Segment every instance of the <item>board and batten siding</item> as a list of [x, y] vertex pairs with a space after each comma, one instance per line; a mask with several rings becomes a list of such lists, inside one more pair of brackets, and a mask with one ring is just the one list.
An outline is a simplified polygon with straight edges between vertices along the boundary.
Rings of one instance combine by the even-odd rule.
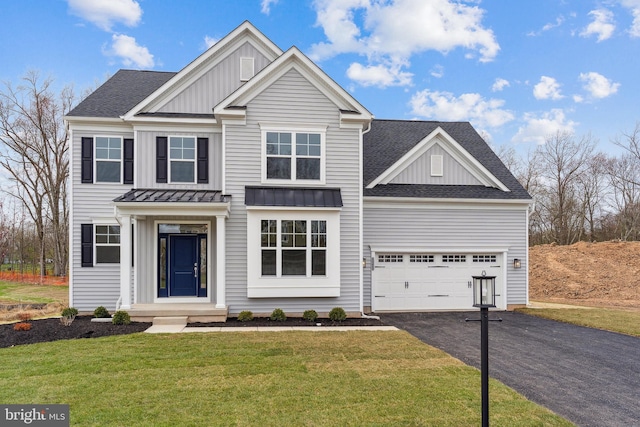
[[110, 136], [120, 136], [124, 138], [133, 138], [133, 132], [108, 131], [90, 132], [73, 131], [72, 146], [72, 160], [71, 177], [73, 190], [70, 195], [73, 223], [71, 224], [70, 245], [73, 256], [70, 257], [72, 287], [72, 305], [82, 312], [92, 311], [97, 307], [102, 305], [109, 310], [113, 310], [120, 295], [120, 264], [96, 264], [92, 267], [82, 267], [80, 254], [81, 242], [81, 224], [91, 224], [100, 219], [115, 221], [113, 199], [125, 193], [131, 189], [132, 185], [98, 183], [88, 184], [81, 183], [81, 138], [97, 135]]
[[[222, 136], [220, 132], [195, 132], [185, 128], [184, 132], [175, 130], [167, 131], [138, 131], [136, 143], [137, 145], [137, 159], [135, 159], [135, 165], [137, 169], [136, 175], [137, 177], [136, 188], [156, 188], [218, 190], [222, 190]], [[209, 139], [209, 150], [208, 154], [209, 170], [209, 181], [207, 184], [187, 183], [156, 183], [156, 136], [184, 136], [205, 137]]]
[[[390, 181], [390, 183], [399, 184], [427, 184], [450, 185], [482, 185], [482, 183], [475, 177], [462, 165], [437, 143], [426, 152]], [[442, 176], [431, 176], [431, 155], [443, 155], [443, 172]]]
[[[360, 306], [359, 291], [361, 260], [359, 236], [360, 129], [339, 129], [339, 108], [295, 70], [290, 70], [247, 104], [246, 125], [225, 124], [226, 145], [226, 192], [232, 195], [231, 212], [227, 224], [226, 270], [227, 278], [226, 300], [232, 315], [242, 310], [250, 310], [256, 313], [269, 313], [277, 307], [291, 313], [312, 309], [321, 312], [327, 312], [338, 305], [348, 311], [358, 311]], [[339, 187], [341, 191], [344, 205], [340, 213], [341, 251], [341, 295], [335, 298], [247, 298], [247, 212], [244, 203], [244, 190], [246, 185], [261, 185], [261, 135], [260, 124], [280, 123], [328, 126], [326, 136], [326, 187]]]
[[178, 112], [211, 114], [212, 108], [245, 83], [240, 80], [240, 58], [245, 57], [254, 58], [254, 69], [255, 75], [271, 62], [250, 43], [246, 42], [240, 47], [206, 73], [159, 109], [160, 112]]
[[[364, 255], [367, 259], [367, 267], [364, 272], [364, 305], [371, 308], [371, 248], [391, 248], [409, 253], [429, 253], [430, 247], [434, 252], [450, 250], [465, 252], [481, 251], [487, 253], [498, 247], [507, 250], [506, 268], [507, 276], [507, 305], [527, 304], [527, 262], [528, 258], [527, 233], [527, 206], [517, 206], [501, 205], [494, 207], [488, 204], [473, 206], [469, 203], [462, 203], [458, 206], [439, 207], [435, 206], [410, 207], [405, 204], [400, 207], [394, 207], [394, 201], [383, 207], [377, 202], [364, 201], [363, 244]], [[522, 269], [513, 269], [513, 258], [522, 259]]]

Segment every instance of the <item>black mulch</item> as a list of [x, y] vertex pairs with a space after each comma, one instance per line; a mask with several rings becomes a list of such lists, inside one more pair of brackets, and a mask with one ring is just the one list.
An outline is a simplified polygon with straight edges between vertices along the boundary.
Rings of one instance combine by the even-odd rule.
[[19, 345], [68, 339], [91, 338], [115, 335], [129, 334], [137, 332], [142, 332], [150, 327], [151, 323], [133, 322], [128, 325], [114, 325], [111, 323], [103, 323], [91, 322], [92, 316], [77, 316], [70, 326], [63, 326], [59, 318], [55, 318], [29, 321], [31, 328], [29, 331], [14, 331], [14, 324], [8, 324], [0, 325], [0, 348], [4, 348]]
[[266, 317], [257, 317], [250, 321], [243, 322], [239, 321], [235, 318], [229, 317], [226, 322], [208, 323], [190, 323], [188, 327], [247, 327], [284, 326], [288, 327], [307, 326], [370, 326], [384, 326], [384, 323], [379, 320], [363, 318], [348, 318], [343, 321], [335, 322], [327, 318], [319, 318], [314, 323], [300, 318], [287, 317], [285, 321], [276, 321]]

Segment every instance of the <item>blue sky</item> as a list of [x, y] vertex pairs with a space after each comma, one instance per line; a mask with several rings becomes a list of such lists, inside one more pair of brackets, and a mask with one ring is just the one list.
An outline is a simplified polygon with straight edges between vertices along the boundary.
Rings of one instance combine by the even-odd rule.
[[78, 92], [101, 83], [120, 68], [179, 71], [214, 42], [248, 19], [283, 50], [295, 45], [372, 112], [378, 119], [469, 120], [494, 147], [514, 146], [521, 154], [543, 142], [546, 136], [560, 130], [572, 132], [579, 137], [589, 132], [600, 141], [602, 151], [617, 151], [609, 141], [621, 133], [631, 131], [640, 117], [640, 0], [314, 0], [46, 0], [4, 1], [0, 5], [3, 24], [0, 28], [0, 79], [15, 84], [29, 68], [54, 78], [58, 86], [72, 83]]

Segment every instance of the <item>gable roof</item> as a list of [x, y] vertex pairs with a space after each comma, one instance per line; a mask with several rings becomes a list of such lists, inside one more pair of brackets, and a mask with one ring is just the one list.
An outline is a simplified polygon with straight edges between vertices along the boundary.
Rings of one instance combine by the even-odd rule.
[[[363, 180], [365, 196], [394, 197], [450, 198], [506, 199], [531, 199], [531, 197], [475, 130], [469, 122], [404, 121], [400, 120], [386, 120], [374, 119], [371, 124], [371, 130], [363, 136], [363, 159], [364, 163]], [[392, 167], [439, 127], [453, 139], [487, 171], [507, 188], [508, 192], [494, 186], [475, 185], [398, 184], [377, 184], [372, 188], [366, 188]]]
[[84, 117], [117, 118], [126, 113], [177, 74], [173, 72], [144, 71], [134, 70], [120, 70], [82, 101], [66, 115], [70, 117]]

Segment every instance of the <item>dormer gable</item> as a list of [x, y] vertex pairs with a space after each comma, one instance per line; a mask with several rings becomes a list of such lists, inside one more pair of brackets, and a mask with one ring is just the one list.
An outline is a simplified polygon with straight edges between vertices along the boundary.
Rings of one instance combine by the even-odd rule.
[[[166, 121], [167, 115], [184, 113], [189, 114], [211, 114], [211, 110], [216, 104], [250, 80], [260, 69], [264, 68], [282, 54], [282, 50], [278, 47], [249, 22], [246, 21], [211, 47], [124, 115], [124, 120], [136, 120], [136, 116], [143, 115], [146, 120], [154, 115], [163, 116]], [[199, 102], [194, 105], [193, 100], [199, 98]], [[186, 100], [191, 102], [188, 107]]]
[[368, 184], [365, 188], [372, 188], [380, 184], [425, 184], [448, 185], [480, 185], [499, 189], [505, 192], [510, 192], [509, 188], [503, 183], [459, 143], [446, 132], [442, 127], [438, 126]]

